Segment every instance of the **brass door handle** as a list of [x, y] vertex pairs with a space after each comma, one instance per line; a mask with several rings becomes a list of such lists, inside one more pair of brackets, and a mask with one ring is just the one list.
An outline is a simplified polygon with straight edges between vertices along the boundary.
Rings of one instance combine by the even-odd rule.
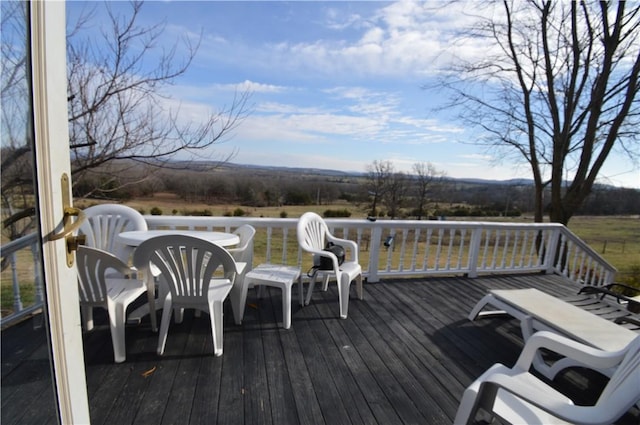
[[[80, 245], [84, 244], [86, 240], [86, 235], [74, 235], [86, 218], [83, 210], [71, 206], [71, 201], [69, 179], [65, 172], [61, 178], [63, 213], [63, 228], [60, 233], [48, 235], [47, 240], [53, 241], [65, 238], [67, 249], [67, 253], [66, 257], [68, 267], [73, 266], [74, 260], [74, 253]], [[72, 216], [77, 219], [72, 220]]]
[[[79, 209], [74, 207], [66, 206], [63, 213], [63, 220], [64, 226], [62, 232], [55, 234], [50, 235], [48, 239], [50, 241], [58, 240], [72, 235], [80, 226], [84, 220], [85, 216], [83, 211]], [[78, 217], [75, 221], [71, 222], [71, 217]], [[84, 238], [84, 235], [81, 235], [76, 238]]]

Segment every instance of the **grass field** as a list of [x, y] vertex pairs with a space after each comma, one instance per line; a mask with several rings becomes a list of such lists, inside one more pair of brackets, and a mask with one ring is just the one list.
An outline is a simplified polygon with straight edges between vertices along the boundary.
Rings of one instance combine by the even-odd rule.
[[[640, 216], [614, 216], [594, 217], [578, 216], [571, 219], [568, 228], [619, 270], [617, 281], [630, 283], [640, 287]], [[189, 215], [195, 211], [206, 212], [214, 216], [232, 215], [237, 209], [242, 209], [245, 214], [254, 217], [281, 217], [296, 218], [308, 211], [314, 211], [322, 215], [325, 210], [350, 210], [352, 219], [366, 217], [365, 209], [348, 203], [316, 206], [288, 206], [257, 208], [234, 205], [224, 205], [186, 204], [175, 196], [167, 195], [129, 202], [126, 204], [148, 215], [153, 208], [160, 209], [163, 215]], [[5, 315], [13, 309], [11, 269], [2, 270], [0, 299], [2, 306], [2, 314]], [[28, 252], [19, 254], [26, 259], [19, 267], [18, 274], [21, 282], [28, 282], [33, 276], [33, 263]], [[23, 303], [27, 305], [33, 300], [33, 286], [27, 283], [22, 287]], [[503, 219], [504, 218], [481, 219], [494, 221], [531, 222], [532, 218], [526, 215], [522, 217]], [[85, 208], [93, 204], [92, 202], [76, 201], [76, 207]], [[260, 249], [260, 241], [256, 241], [256, 250]]]
[[569, 224], [568, 228], [578, 236], [619, 270], [619, 278], [626, 280], [630, 279], [636, 283], [640, 283], [640, 217], [636, 216], [615, 217], [607, 216], [602, 217], [584, 216], [573, 217]]

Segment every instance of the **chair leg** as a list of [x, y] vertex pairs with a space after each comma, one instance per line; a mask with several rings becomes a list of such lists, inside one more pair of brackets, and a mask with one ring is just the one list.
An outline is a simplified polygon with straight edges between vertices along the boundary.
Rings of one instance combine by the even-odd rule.
[[468, 424], [473, 423], [477, 412], [477, 401], [479, 384], [475, 382], [465, 390], [461, 400], [453, 423], [457, 425]]
[[304, 306], [304, 291], [302, 279], [302, 275], [299, 275], [298, 280], [298, 284], [299, 302], [300, 306]]
[[114, 353], [114, 359], [116, 363], [123, 363], [126, 359], [125, 327], [125, 306], [119, 303], [109, 302], [108, 307], [111, 334]]
[[216, 300], [209, 304], [210, 312], [209, 310], [211, 323], [214, 351], [214, 356], [221, 356], [223, 353], [223, 305], [222, 301]]
[[285, 329], [289, 329], [291, 325], [291, 294], [292, 290], [291, 285], [287, 285], [285, 284], [282, 288], [282, 299], [283, 321], [283, 326]]
[[364, 292], [363, 291], [363, 279], [362, 274], [359, 274], [356, 279], [356, 290], [358, 298], [358, 299], [362, 300]]
[[328, 290], [329, 276], [330, 275], [326, 274], [323, 277], [323, 283], [322, 290], [326, 292]]
[[83, 306], [82, 309], [82, 316], [84, 324], [84, 328], [87, 332], [88, 331], [92, 330], [94, 326], [93, 317], [93, 307], [91, 306]]
[[234, 317], [235, 324], [240, 325], [243, 319], [247, 296], [249, 281], [245, 278], [241, 284], [237, 286], [235, 284], [232, 288], [229, 296]]
[[317, 273], [311, 277], [307, 291], [307, 296], [305, 301], [305, 305], [309, 305], [312, 295], [314, 286], [316, 281]]
[[153, 276], [146, 276], [147, 282], [146, 281], [147, 287], [147, 299], [149, 308], [149, 312], [151, 327], [154, 332], [157, 332], [158, 329], [157, 324], [156, 310], [155, 301], [156, 301], [155, 294], [155, 282]]
[[340, 309], [340, 316], [342, 319], [346, 319], [348, 314], [349, 294], [350, 279], [348, 273], [342, 273], [338, 278], [338, 286]]
[[[174, 309], [174, 319], [175, 323], [179, 324], [183, 322], [184, 314], [184, 308], [178, 308]], [[198, 312], [196, 309], [196, 314]], [[196, 317], [198, 317], [197, 314], [196, 315]]]
[[159, 355], [163, 355], [165, 347], [168, 332], [169, 324], [171, 319], [172, 311], [172, 302], [170, 297], [167, 297], [164, 303], [158, 342], [157, 353]]

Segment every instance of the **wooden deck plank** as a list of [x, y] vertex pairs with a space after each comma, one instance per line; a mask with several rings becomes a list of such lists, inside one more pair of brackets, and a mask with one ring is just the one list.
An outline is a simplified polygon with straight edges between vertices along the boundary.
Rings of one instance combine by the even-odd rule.
[[[164, 357], [155, 355], [158, 335], [151, 331], [147, 317], [140, 325], [127, 327], [127, 362], [114, 365], [110, 335], [103, 316], [96, 314], [96, 330], [84, 334], [86, 369], [92, 424], [151, 424], [397, 424], [410, 423], [451, 424], [464, 388], [493, 363], [513, 364], [523, 345], [518, 322], [507, 317], [468, 321], [467, 314], [489, 288], [537, 288], [557, 296], [574, 295], [576, 287], [567, 286], [561, 276], [533, 274], [529, 275], [482, 276], [474, 279], [456, 278], [400, 279], [365, 285], [365, 300], [351, 299], [348, 320], [339, 319], [337, 288], [333, 283], [326, 292], [316, 289], [309, 307], [292, 306], [292, 328], [282, 329], [281, 291], [267, 287], [265, 298], [258, 300], [254, 291], [250, 291], [243, 325], [235, 325], [229, 304], [225, 304], [223, 357], [214, 357], [209, 317], [186, 312], [183, 323], [170, 326]], [[28, 322], [2, 332], [2, 424], [56, 423], [50, 410], [33, 407], [53, 402], [52, 392], [43, 376], [49, 373], [45, 332], [33, 332]], [[554, 383], [582, 401], [594, 401], [605, 382], [601, 376], [573, 371], [558, 378]], [[640, 413], [634, 407], [618, 424], [639, 423]]]
[[[340, 338], [330, 332], [331, 324], [342, 320], [337, 318], [339, 313], [337, 301], [337, 295], [333, 294], [326, 299], [316, 298], [312, 305], [305, 307], [305, 313], [309, 313], [309, 322], [314, 325], [314, 330], [316, 334], [322, 330], [325, 334], [322, 338], [322, 347], [341, 353], [346, 369], [340, 375], [345, 379], [350, 374], [357, 385], [357, 389], [363, 396], [377, 423], [387, 423], [391, 424], [399, 422], [399, 416], [388, 399], [384, 391], [380, 386], [375, 376], [375, 372], [367, 366], [362, 353], [354, 347], [354, 343], [350, 339]], [[309, 308], [315, 308], [317, 312], [313, 311]], [[348, 381], [344, 386], [349, 386]], [[332, 307], [327, 307], [328, 303]]]
[[[403, 339], [396, 338], [393, 329], [379, 317], [371, 316], [367, 317], [359, 310], [366, 310], [366, 308], [353, 308], [351, 312], [352, 320], [348, 320], [341, 323], [348, 335], [356, 335], [360, 333], [372, 350], [376, 352], [380, 360], [385, 366], [389, 366], [387, 372], [394, 380], [381, 374], [375, 374], [382, 383], [393, 382], [393, 388], [389, 388], [388, 384], [381, 386], [387, 393], [391, 392], [397, 399], [391, 399], [392, 404], [400, 410], [399, 414], [403, 422], [416, 423], [436, 423], [444, 419], [444, 415], [428, 393], [428, 383], [422, 382], [418, 376], [425, 376], [426, 370], [417, 366], [410, 358]], [[406, 417], [410, 411], [413, 417]], [[354, 328], [359, 327], [359, 332]], [[403, 406], [402, 400], [406, 400]]]

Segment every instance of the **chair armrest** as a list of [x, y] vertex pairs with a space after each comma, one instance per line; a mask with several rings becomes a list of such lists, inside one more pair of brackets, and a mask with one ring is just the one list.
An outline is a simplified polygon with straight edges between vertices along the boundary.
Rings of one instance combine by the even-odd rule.
[[344, 247], [346, 251], [351, 251], [351, 257], [346, 257], [344, 261], [353, 261], [358, 263], [358, 246], [356, 242], [351, 240], [347, 239], [338, 238], [328, 233], [327, 232], [326, 237], [327, 241], [340, 245]]
[[614, 288], [614, 287], [618, 287], [623, 289], [629, 291], [635, 292], [636, 296], [640, 295], [640, 288], [635, 287], [628, 285], [620, 283], [610, 283], [610, 284], [603, 286], [610, 290]]
[[597, 424], [608, 423], [608, 412], [589, 406], [577, 406], [572, 403], [569, 398], [565, 396], [565, 400], [559, 399], [559, 394], [550, 387], [545, 384], [541, 385], [532, 385], [530, 380], [523, 379], [518, 375], [511, 376], [501, 373], [494, 373], [485, 377], [483, 382], [480, 387], [478, 398], [482, 399], [482, 392], [489, 391], [494, 394], [500, 389], [509, 392], [519, 399], [544, 411], [553, 416], [570, 423], [593, 424]]
[[636, 318], [635, 316], [622, 316], [624, 317], [619, 317], [614, 320], [614, 323], [619, 324], [624, 324], [626, 323], [631, 324], [640, 327], [640, 318]]
[[547, 331], [538, 331], [528, 339], [516, 363], [515, 367], [527, 372], [532, 365], [533, 361], [538, 350], [542, 348], [549, 350], [561, 355], [578, 361], [588, 367], [598, 370], [604, 370], [616, 366], [623, 358], [626, 352], [626, 348], [616, 352], [610, 352], [591, 347], [558, 334]]
[[82, 246], [82, 249], [87, 249], [93, 251], [96, 258], [100, 259], [100, 268], [106, 272], [106, 271], [111, 269], [125, 276], [130, 276], [136, 273], [136, 269], [129, 266], [116, 256], [109, 252], [98, 248]]
[[601, 299], [608, 295], [615, 298], [617, 302], [622, 304], [622, 301], [626, 302], [638, 309], [640, 309], [640, 301], [636, 299], [618, 292], [615, 292], [611, 290], [614, 287], [618, 287], [623, 288], [626, 290], [631, 290], [635, 291], [640, 295], [640, 290], [636, 288], [623, 284], [613, 283], [608, 285], [600, 287], [596, 286], [587, 286], [582, 288], [578, 293], [581, 294], [585, 293], [588, 294], [601, 294]]

